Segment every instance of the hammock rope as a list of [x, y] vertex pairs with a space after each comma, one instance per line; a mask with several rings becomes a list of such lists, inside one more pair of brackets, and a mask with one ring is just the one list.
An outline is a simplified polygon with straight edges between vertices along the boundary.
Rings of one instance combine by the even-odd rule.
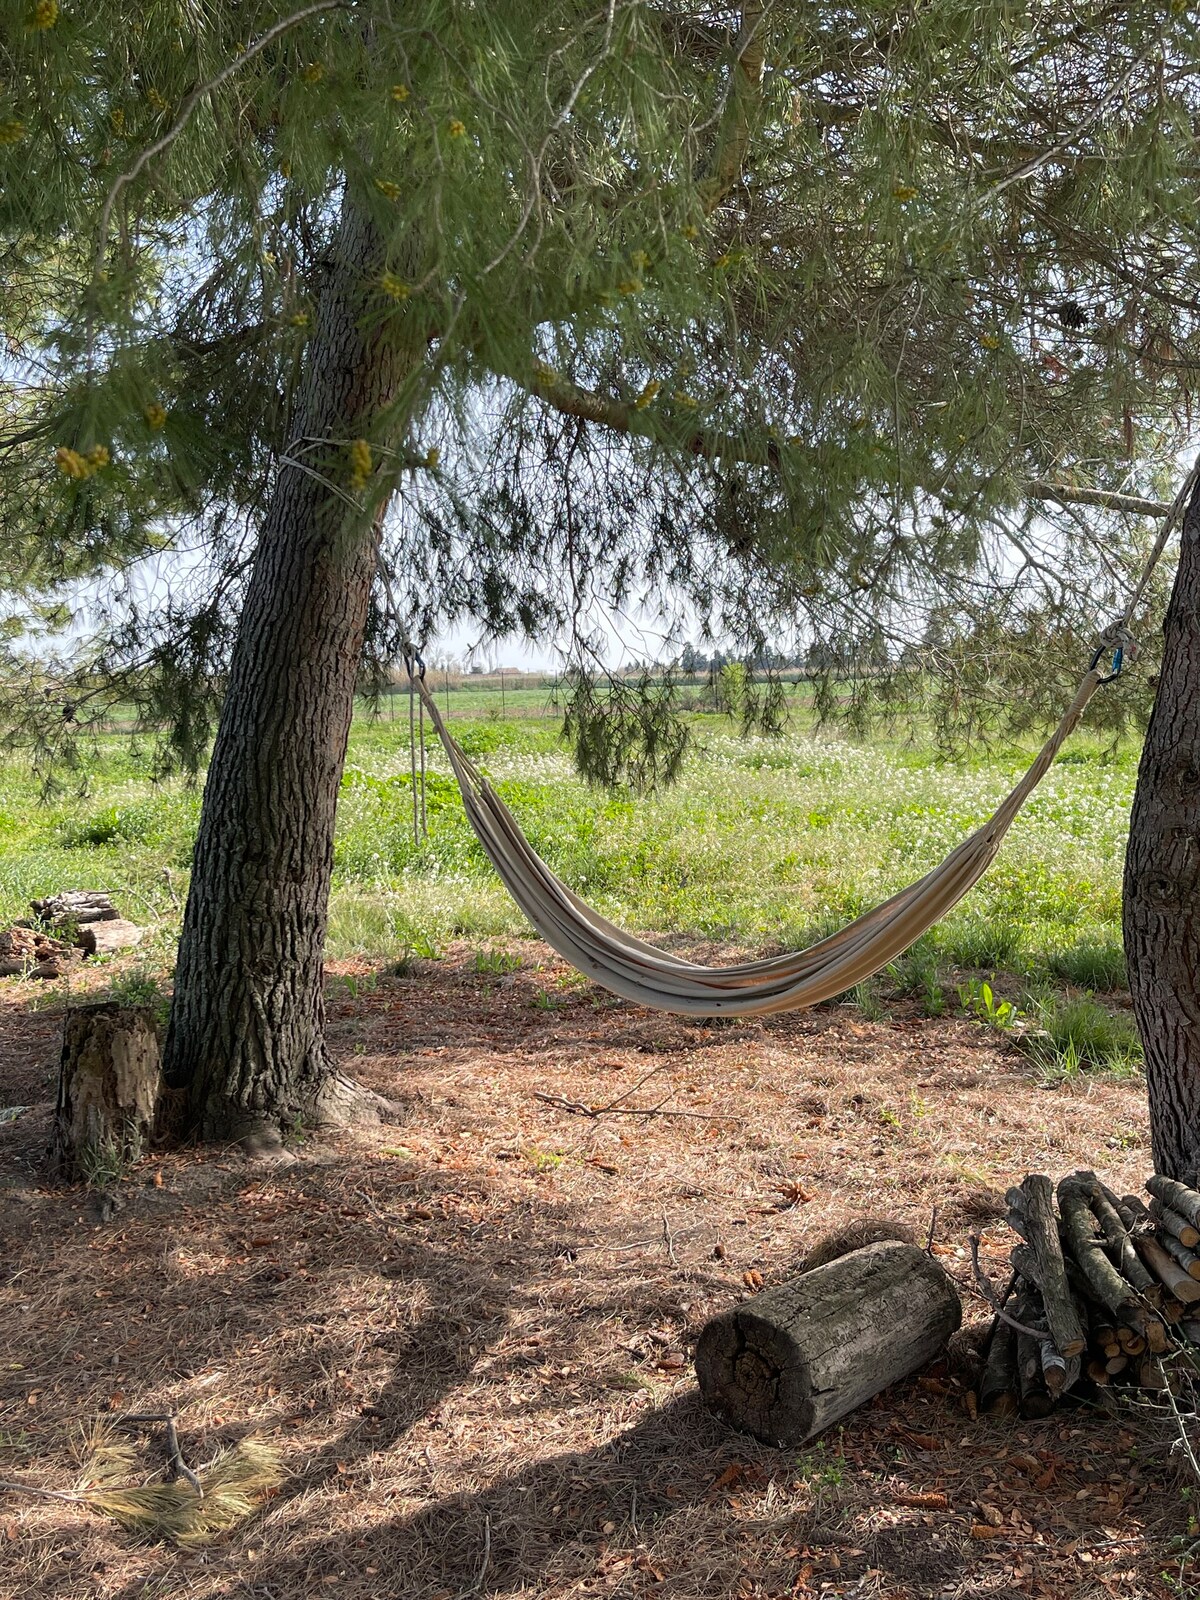
[[[1069, 706], [1023, 776], [987, 820], [924, 877], [801, 952], [718, 967], [690, 962], [624, 931], [582, 900], [533, 850], [516, 819], [484, 775], [454, 739], [425, 682], [423, 661], [411, 644], [404, 649], [411, 680], [450, 761], [471, 825], [507, 890], [542, 938], [579, 971], [620, 996], [653, 1009], [695, 1016], [755, 1016], [811, 1007], [849, 990], [896, 959], [961, 900], [989, 868], [1015, 818], [1078, 725], [1097, 688], [1118, 676], [1125, 656], [1135, 648], [1128, 627], [1177, 522], [1200, 477], [1199, 459], [1171, 505], [1142, 573], [1120, 617], [1105, 632]], [[1102, 658], [1111, 653], [1111, 670], [1101, 668]]]

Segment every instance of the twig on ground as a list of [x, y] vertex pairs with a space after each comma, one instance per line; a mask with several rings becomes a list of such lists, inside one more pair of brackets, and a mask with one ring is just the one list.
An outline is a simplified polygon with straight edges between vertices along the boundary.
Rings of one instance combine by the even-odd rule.
[[0, 1492], [9, 1493], [20, 1493], [77, 1504], [86, 1503], [86, 1496], [79, 1493], [51, 1489], [11, 1480], [0, 1479]]
[[673, 1238], [665, 1212], [662, 1217], [662, 1236], [670, 1264], [677, 1267], [679, 1263], [675, 1253]]
[[1018, 1332], [1033, 1336], [1040, 1341], [1047, 1337], [1046, 1329], [1035, 1329], [1014, 1319], [1003, 1310], [1003, 1301], [997, 1296], [994, 1286], [982, 1267], [979, 1256], [980, 1239], [976, 1233], [971, 1232], [969, 1236], [972, 1266], [976, 1284], [981, 1295], [992, 1308], [998, 1318]]
[[491, 1524], [490, 1515], [485, 1515], [483, 1552], [479, 1569], [472, 1583], [457, 1596], [455, 1600], [466, 1600], [467, 1596], [478, 1594], [481, 1589], [490, 1564], [491, 1552]]
[[598, 1107], [592, 1106], [557, 1095], [534, 1090], [534, 1098], [543, 1103], [568, 1112], [596, 1120], [605, 1115], [648, 1117], [688, 1118], [701, 1120], [730, 1121], [741, 1120], [736, 1117], [666, 1108], [665, 1101], [653, 1107], [626, 1107], [613, 1103]]
[[938, 1208], [936, 1204], [932, 1206], [930, 1222], [925, 1247], [924, 1246], [926, 1255], [932, 1254], [932, 1249], [935, 1237], [935, 1233], [938, 1215]]
[[187, 1465], [183, 1459], [178, 1438], [175, 1413], [125, 1413], [114, 1419], [117, 1426], [139, 1428], [153, 1424], [162, 1424], [165, 1429], [165, 1439], [170, 1481], [182, 1476], [194, 1490], [199, 1498], [203, 1499], [203, 1487], [199, 1478]]

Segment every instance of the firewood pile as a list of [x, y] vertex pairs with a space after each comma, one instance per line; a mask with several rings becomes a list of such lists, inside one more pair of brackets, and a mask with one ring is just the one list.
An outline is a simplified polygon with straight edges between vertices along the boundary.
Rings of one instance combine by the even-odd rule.
[[1064, 1395], [1095, 1398], [1112, 1384], [1178, 1394], [1192, 1374], [1200, 1375], [1200, 1355], [1191, 1351], [1200, 1341], [1200, 1193], [1169, 1178], [1153, 1176], [1146, 1183], [1150, 1203], [1135, 1195], [1116, 1196], [1094, 1173], [1081, 1171], [1060, 1180], [1056, 1191], [1049, 1178], [1035, 1173], [1007, 1192], [1008, 1224], [1022, 1241], [1011, 1250], [1012, 1277], [990, 1331], [977, 1396], [980, 1414], [1033, 1418], [1047, 1416]]
[[10, 928], [0, 930], [0, 977], [16, 976], [40, 979], [59, 979], [70, 962], [90, 956], [111, 954], [138, 944], [145, 930], [121, 917], [106, 891], [69, 891], [31, 902], [33, 917], [16, 922]]

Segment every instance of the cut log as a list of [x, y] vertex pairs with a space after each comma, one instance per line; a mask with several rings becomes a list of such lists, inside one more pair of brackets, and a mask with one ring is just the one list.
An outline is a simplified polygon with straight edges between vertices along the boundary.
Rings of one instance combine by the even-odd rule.
[[1149, 1210], [1157, 1225], [1160, 1234], [1165, 1233], [1174, 1237], [1186, 1248], [1193, 1249], [1200, 1244], [1200, 1230], [1171, 1208], [1156, 1200], [1152, 1200]]
[[1190, 1249], [1184, 1246], [1181, 1241], [1172, 1235], [1164, 1232], [1157, 1235], [1157, 1241], [1180, 1267], [1192, 1278], [1200, 1280], [1200, 1257]]
[[119, 915], [107, 891], [80, 890], [68, 891], [31, 902], [31, 908], [41, 922], [52, 925], [70, 923], [77, 925], [117, 919]]
[[161, 1086], [159, 1030], [152, 1009], [103, 1003], [75, 1008], [68, 1013], [64, 1028], [57, 1101], [50, 1157], [53, 1168], [66, 1179], [95, 1181], [98, 1174], [112, 1175], [141, 1154], [152, 1134]]
[[1022, 1418], [1035, 1419], [1047, 1416], [1054, 1409], [1054, 1400], [1044, 1380], [1040, 1352], [1041, 1340], [1029, 1334], [1017, 1333], [1017, 1354], [1019, 1389], [1019, 1413]]
[[984, 1372], [979, 1387], [978, 1408], [981, 1415], [1002, 1416], [1016, 1416], [1018, 1408], [1017, 1350], [1015, 1329], [996, 1317], [988, 1347]]
[[781, 1446], [799, 1445], [832, 1425], [875, 1394], [936, 1358], [961, 1322], [962, 1308], [956, 1288], [939, 1264], [917, 1246], [887, 1241], [873, 1244], [807, 1272], [711, 1320], [701, 1332], [694, 1359], [702, 1398], [717, 1417], [764, 1442]]
[[1147, 1180], [1146, 1187], [1150, 1194], [1200, 1229], [1200, 1193], [1177, 1181], [1160, 1175], [1154, 1175]]
[[1079, 1356], [1086, 1347], [1086, 1338], [1070, 1292], [1053, 1204], [1053, 1191], [1049, 1178], [1038, 1174], [1031, 1174], [1024, 1181], [1022, 1189], [1025, 1199], [1024, 1211], [1028, 1226], [1028, 1238], [1038, 1263], [1038, 1282], [1042, 1292], [1050, 1335], [1063, 1357]]
[[116, 918], [100, 920], [81, 926], [76, 933], [76, 945], [87, 955], [103, 955], [134, 947], [141, 942], [145, 932], [143, 928], [125, 919]]
[[1040, 1343], [1040, 1356], [1043, 1380], [1048, 1391], [1056, 1398], [1073, 1387], [1080, 1377], [1080, 1357], [1064, 1358], [1050, 1339], [1046, 1338]]
[[1117, 1330], [1121, 1352], [1128, 1356], [1139, 1356], [1147, 1350], [1147, 1341], [1144, 1335], [1136, 1329], [1126, 1326], [1122, 1326]]
[[1153, 1219], [1145, 1203], [1140, 1196], [1127, 1194], [1121, 1197], [1120, 1204], [1121, 1213], [1132, 1234], [1141, 1231], [1147, 1231], [1153, 1228]]
[[1142, 1260], [1176, 1299], [1187, 1305], [1200, 1301], [1200, 1282], [1194, 1279], [1174, 1261], [1159, 1241], [1147, 1236], [1135, 1238], [1135, 1246]]
[[1111, 1263], [1095, 1230], [1097, 1226], [1086, 1189], [1075, 1179], [1065, 1178], [1058, 1185], [1059, 1208], [1072, 1255], [1099, 1299], [1118, 1315], [1118, 1320], [1135, 1327], [1138, 1307], [1133, 1289]]
[[1111, 1261], [1121, 1275], [1139, 1293], [1145, 1293], [1156, 1281], [1137, 1255], [1128, 1228], [1119, 1214], [1114, 1195], [1101, 1184], [1093, 1172], [1078, 1172], [1075, 1178], [1086, 1193], [1092, 1210], [1100, 1225]]

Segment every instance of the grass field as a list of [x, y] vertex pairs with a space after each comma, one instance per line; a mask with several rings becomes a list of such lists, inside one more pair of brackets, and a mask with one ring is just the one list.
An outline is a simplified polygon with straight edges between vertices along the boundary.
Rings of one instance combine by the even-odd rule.
[[[654, 934], [756, 950], [800, 947], [923, 873], [987, 814], [1025, 762], [1017, 750], [947, 765], [919, 743], [883, 740], [863, 745], [796, 725], [778, 739], [743, 737], [725, 717], [694, 716], [692, 751], [681, 783], [657, 796], [632, 798], [591, 790], [575, 776], [542, 689], [500, 694], [473, 687], [450, 695], [459, 739], [489, 772], [539, 852], [577, 889], [616, 921]], [[1087, 999], [1125, 985], [1119, 923], [1120, 871], [1137, 751], [1114, 751], [1082, 736], [1077, 739], [1018, 820], [995, 867], [960, 907], [882, 978], [855, 994], [866, 1015], [904, 995], [929, 1014], [964, 1008], [1001, 1027], [1030, 1016], [1047, 1029], [1062, 1060], [1129, 1061], [1137, 1049], [1126, 1015]], [[381, 715], [356, 717], [342, 792], [328, 954], [389, 962], [435, 958], [450, 939], [512, 943], [530, 935], [467, 825], [441, 750], [428, 747], [427, 837], [415, 838], [406, 697]], [[70, 887], [108, 888], [127, 913], [154, 926], [147, 962], [168, 964], [186, 887], [200, 794], [180, 781], [152, 782], [150, 752], [115, 734], [103, 740], [81, 791], [42, 801], [34, 775], [11, 758], [0, 776], [0, 920], [22, 915], [31, 897]]]

